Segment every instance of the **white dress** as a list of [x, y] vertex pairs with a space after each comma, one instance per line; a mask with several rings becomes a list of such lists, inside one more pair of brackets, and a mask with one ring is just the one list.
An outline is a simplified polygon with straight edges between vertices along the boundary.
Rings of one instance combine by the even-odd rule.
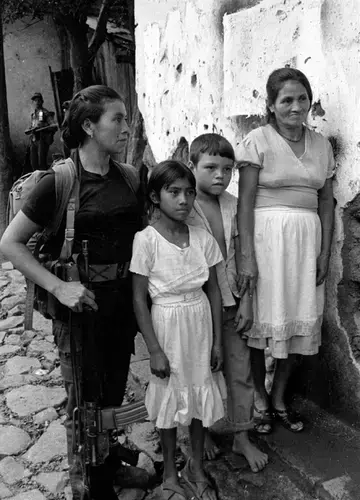
[[130, 268], [131, 272], [149, 277], [149, 293], [153, 303], [151, 311], [153, 326], [160, 345], [169, 360], [171, 373], [168, 379], [160, 379], [152, 374], [146, 394], [145, 403], [151, 420], [155, 420], [158, 428], [168, 429], [180, 425], [189, 426], [193, 418], [201, 420], [204, 427], [208, 427], [225, 415], [219, 384], [225, 388], [221, 373], [214, 376], [211, 371], [210, 361], [213, 335], [211, 310], [208, 299], [202, 288], [209, 276], [209, 268], [222, 261], [222, 254], [216, 241], [208, 232], [200, 228], [189, 226], [189, 246], [182, 249], [168, 241], [153, 226], [149, 226], [134, 236], [133, 255]]

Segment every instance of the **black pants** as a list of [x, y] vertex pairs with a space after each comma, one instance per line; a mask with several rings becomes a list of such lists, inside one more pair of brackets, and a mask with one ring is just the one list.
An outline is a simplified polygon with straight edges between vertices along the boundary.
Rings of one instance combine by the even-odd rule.
[[48, 165], [47, 160], [49, 149], [49, 145], [42, 137], [38, 140], [30, 143], [30, 161], [31, 167], [33, 171], [38, 170], [48, 170]]

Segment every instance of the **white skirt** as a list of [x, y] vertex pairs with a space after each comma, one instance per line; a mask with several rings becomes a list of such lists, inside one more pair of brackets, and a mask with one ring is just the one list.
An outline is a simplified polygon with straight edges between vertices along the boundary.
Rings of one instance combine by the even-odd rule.
[[153, 304], [151, 314], [156, 337], [170, 364], [170, 378], [162, 379], [152, 375], [146, 392], [145, 403], [150, 419], [154, 421], [156, 426], [161, 429], [167, 429], [176, 427], [180, 424], [186, 426], [191, 424], [192, 419], [198, 419], [202, 421], [204, 427], [209, 427], [224, 416], [224, 410], [222, 395], [226, 393], [226, 387], [222, 372], [212, 373], [210, 363], [213, 336], [212, 331], [212, 319], [210, 305], [207, 297], [202, 290], [200, 296], [192, 300], [185, 301], [168, 304]]
[[317, 353], [321, 342], [321, 329], [324, 304], [324, 285], [316, 286], [316, 263], [321, 247], [321, 224], [317, 213], [310, 210], [286, 207], [268, 207], [255, 210], [254, 242], [259, 275], [256, 291], [254, 295], [254, 325], [247, 334], [249, 346], [260, 349], [270, 348], [272, 356], [276, 358], [287, 358], [289, 354], [313, 355]]

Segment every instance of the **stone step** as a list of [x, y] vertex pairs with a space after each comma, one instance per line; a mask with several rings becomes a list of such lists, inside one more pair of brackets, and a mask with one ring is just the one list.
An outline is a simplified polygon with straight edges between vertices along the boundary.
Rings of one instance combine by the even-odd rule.
[[[232, 453], [232, 444], [233, 436], [227, 423], [223, 421], [216, 425], [213, 437], [222, 454], [214, 461], [204, 461], [205, 469], [217, 492], [219, 500], [315, 500], [311, 490], [306, 482], [285, 463], [264, 443], [260, 441], [259, 445], [263, 451], [269, 453], [269, 462], [266, 468], [258, 473], [253, 473], [244, 457]], [[182, 434], [182, 441], [181, 450], [185, 456], [189, 457], [189, 442]], [[192, 497], [187, 491], [188, 500]]]
[[298, 399], [294, 405], [304, 418], [306, 427], [304, 431], [296, 434], [288, 431], [280, 425], [276, 423], [274, 431], [271, 435], [261, 437], [261, 441], [273, 451], [280, 459], [306, 482], [313, 495], [322, 500], [358, 500], [360, 488], [360, 432], [354, 427], [349, 426], [310, 402]]
[[[279, 423], [275, 423], [273, 433], [267, 437], [252, 433], [251, 438], [261, 449], [269, 455], [269, 462], [264, 471], [256, 474], [251, 472], [245, 458], [234, 454], [231, 449], [233, 437], [230, 426], [223, 420], [214, 426], [212, 432], [215, 442], [223, 453], [217, 460], [205, 463], [206, 470], [216, 486], [220, 500], [359, 500], [360, 482], [360, 432], [355, 428], [345, 424], [310, 402], [297, 399], [294, 407], [304, 416], [305, 430], [297, 434], [286, 430]], [[184, 455], [189, 456], [189, 443], [186, 433], [180, 432], [182, 439], [181, 447]]]

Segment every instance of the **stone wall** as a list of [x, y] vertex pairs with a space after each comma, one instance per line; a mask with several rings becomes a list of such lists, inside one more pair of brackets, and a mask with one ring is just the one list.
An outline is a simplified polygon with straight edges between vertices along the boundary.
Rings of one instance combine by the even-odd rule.
[[[140, 109], [144, 117], [146, 133], [156, 161], [170, 157], [200, 133], [215, 131], [224, 134], [235, 146], [251, 128], [258, 126], [264, 107], [265, 83], [268, 75], [273, 69], [289, 64], [303, 70], [310, 79], [314, 92], [314, 103], [308, 123], [333, 140], [336, 156], [335, 196], [337, 201], [335, 229], [330, 273], [327, 284], [327, 301], [324, 326], [324, 341], [320, 359], [305, 361], [300, 373], [308, 395], [335, 411], [340, 411], [345, 417], [360, 416], [359, 328], [360, 276], [359, 226], [360, 158], [360, 115], [358, 109], [360, 98], [360, 32], [359, 27], [360, 3], [349, 0], [309, 0], [305, 1], [291, 0], [234, 1], [218, 0], [136, 0], [137, 88]], [[236, 193], [236, 176], [229, 189]]]
[[[44, 98], [44, 106], [51, 111], [55, 111], [55, 107], [50, 79], [49, 66], [55, 71], [61, 70], [61, 46], [58, 33], [54, 24], [49, 17], [42, 21], [27, 19], [5, 26], [4, 48], [8, 104], [11, 138], [13, 142], [16, 159], [21, 163], [24, 158], [26, 147], [29, 141], [28, 136], [25, 136], [24, 131], [30, 125], [31, 103], [31, 95], [35, 92], [41, 92]], [[55, 141], [49, 153], [61, 150], [58, 132], [55, 136]]]

